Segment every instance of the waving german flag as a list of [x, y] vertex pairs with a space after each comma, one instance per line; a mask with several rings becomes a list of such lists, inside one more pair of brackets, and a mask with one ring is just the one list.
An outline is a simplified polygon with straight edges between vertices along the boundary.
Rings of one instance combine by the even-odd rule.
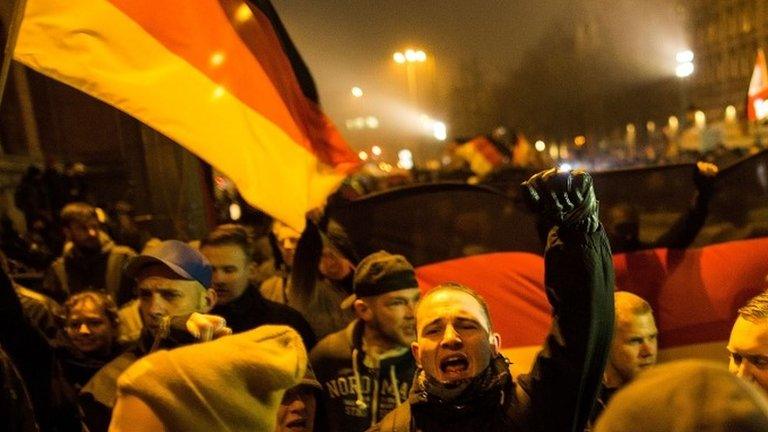
[[117, 107], [179, 143], [230, 177], [248, 202], [297, 228], [303, 228], [305, 212], [320, 205], [346, 174], [356, 166], [357, 159], [319, 107], [316, 90], [310, 74], [269, 1], [199, 0], [192, 2], [180, 0], [28, 0], [14, 58], [30, 67]]

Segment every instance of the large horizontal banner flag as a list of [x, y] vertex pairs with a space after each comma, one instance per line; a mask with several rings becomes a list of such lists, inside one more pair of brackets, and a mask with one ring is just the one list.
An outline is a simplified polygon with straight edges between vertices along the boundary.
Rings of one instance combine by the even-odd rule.
[[303, 228], [306, 212], [321, 205], [348, 172], [356, 167], [358, 159], [317, 105], [317, 93], [308, 71], [268, 0], [251, 4], [238, 0], [198, 0], [192, 4], [179, 0], [28, 0], [15, 52], [17, 61], [117, 107], [184, 146], [233, 180], [242, 196], [252, 205], [297, 228]]
[[[648, 300], [655, 310], [663, 349], [727, 340], [737, 310], [746, 300], [767, 288], [768, 258], [768, 152], [763, 152], [721, 171], [714, 181], [714, 190], [706, 208], [705, 220], [694, 233], [682, 231], [688, 248], [679, 248], [681, 235], [670, 235], [681, 226], [686, 228], [697, 223], [689, 221], [691, 203], [696, 191], [692, 165], [627, 170], [593, 174], [604, 223], [615, 220], [610, 214], [615, 209], [631, 208], [639, 221], [639, 242], [614, 255], [617, 289], [631, 291]], [[362, 254], [382, 249], [405, 255], [416, 265], [421, 286], [425, 290], [442, 282], [453, 281], [471, 286], [487, 298], [495, 327], [501, 334], [504, 348], [540, 346], [549, 328], [550, 312], [543, 285], [544, 274], [543, 245], [535, 219], [516, 198], [485, 187], [454, 184], [444, 184], [408, 188], [365, 197], [335, 209], [331, 216], [342, 222]], [[508, 191], [517, 190], [516, 185], [498, 188]]]

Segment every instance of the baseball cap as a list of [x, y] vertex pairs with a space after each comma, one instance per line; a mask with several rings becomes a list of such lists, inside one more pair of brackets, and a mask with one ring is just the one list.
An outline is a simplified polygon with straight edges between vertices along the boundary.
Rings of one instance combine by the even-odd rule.
[[152, 264], [162, 264], [179, 276], [187, 280], [196, 280], [206, 288], [210, 287], [212, 282], [212, 268], [209, 262], [201, 253], [185, 243], [177, 240], [165, 240], [155, 247], [130, 260], [125, 270], [127, 276], [134, 278], [139, 274], [141, 270]]
[[407, 260], [404, 256], [392, 254], [382, 250], [369, 255], [361, 260], [356, 268], [353, 280], [353, 294], [345, 299], [341, 304], [342, 310], [351, 307], [355, 300], [359, 298], [381, 295], [390, 292], [405, 289], [418, 288], [418, 283], [413, 266]]

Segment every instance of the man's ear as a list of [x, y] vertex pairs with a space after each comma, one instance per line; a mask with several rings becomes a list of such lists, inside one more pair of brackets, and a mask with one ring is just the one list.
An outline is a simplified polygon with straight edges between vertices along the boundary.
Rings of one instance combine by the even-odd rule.
[[207, 288], [209, 289], [205, 289], [201, 297], [201, 313], [207, 313], [215, 306], [218, 299], [216, 291], [212, 288]]
[[489, 340], [492, 352], [495, 356], [499, 354], [500, 350], [501, 342], [501, 338], [499, 333], [493, 333], [489, 335]]
[[421, 368], [420, 358], [419, 353], [419, 346], [417, 342], [412, 342], [411, 345], [411, 351], [415, 361], [417, 368]]
[[256, 277], [259, 269], [259, 265], [254, 261], [250, 261], [246, 266], [246, 270], [248, 275], [248, 279], [251, 281], [255, 280]]
[[361, 299], [356, 299], [353, 304], [353, 309], [357, 317], [361, 319], [366, 322], [372, 321], [373, 316], [373, 312], [367, 302]]

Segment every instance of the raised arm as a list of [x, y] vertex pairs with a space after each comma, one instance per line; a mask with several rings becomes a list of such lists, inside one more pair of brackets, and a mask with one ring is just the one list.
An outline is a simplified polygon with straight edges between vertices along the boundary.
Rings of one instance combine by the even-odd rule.
[[527, 411], [526, 416], [536, 431], [583, 431], [596, 397], [609, 351], [613, 330], [613, 295], [614, 277], [610, 247], [597, 215], [598, 204], [594, 194], [591, 177], [585, 172], [560, 173], [551, 170], [537, 174], [522, 185], [531, 207], [554, 225], [549, 234], [545, 256], [545, 281], [547, 296], [553, 308], [553, 320], [550, 332], [530, 374], [520, 378], [521, 389], [527, 393]]

